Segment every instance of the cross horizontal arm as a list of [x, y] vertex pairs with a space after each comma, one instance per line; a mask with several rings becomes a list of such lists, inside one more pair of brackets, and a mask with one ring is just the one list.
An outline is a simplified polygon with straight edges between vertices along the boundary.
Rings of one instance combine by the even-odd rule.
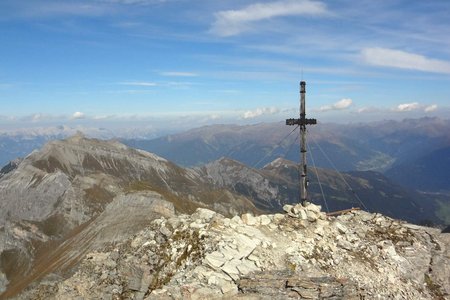
[[286, 125], [312, 125], [317, 124], [317, 120], [315, 119], [310, 119], [304, 118], [296, 119], [292, 118], [290, 119], [286, 119]]

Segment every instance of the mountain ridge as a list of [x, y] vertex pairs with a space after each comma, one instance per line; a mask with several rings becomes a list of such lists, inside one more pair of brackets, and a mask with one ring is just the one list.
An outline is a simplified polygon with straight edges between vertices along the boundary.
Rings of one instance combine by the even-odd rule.
[[[247, 213], [260, 214], [264, 211], [282, 211], [286, 204], [297, 202], [296, 180], [297, 168], [295, 163], [280, 158], [260, 169], [253, 169], [227, 157], [198, 168], [186, 169], [154, 154], [131, 148], [117, 141], [105, 141], [87, 138], [79, 134], [62, 141], [54, 141], [47, 144], [40, 150], [32, 152], [15, 167], [6, 172], [0, 179], [0, 287], [4, 289], [8, 286], [7, 295], [17, 294], [30, 284], [45, 279], [45, 275], [58, 274], [66, 279], [74, 266], [78, 266], [85, 256], [92, 251], [104, 250], [112, 243], [121, 241], [145, 228], [158, 218], [172, 218], [181, 213], [192, 214], [200, 208], [209, 208], [230, 217]], [[361, 187], [373, 185], [371, 177], [363, 180], [353, 177], [355, 182], [362, 181]], [[332, 171], [317, 171], [334, 178], [338, 175]], [[339, 187], [334, 179], [327, 183], [331, 189]], [[352, 175], [345, 174], [350, 181]]]

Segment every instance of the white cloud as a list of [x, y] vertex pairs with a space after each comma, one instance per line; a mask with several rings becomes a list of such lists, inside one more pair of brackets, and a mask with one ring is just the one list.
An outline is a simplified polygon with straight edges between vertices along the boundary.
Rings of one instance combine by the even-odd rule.
[[371, 65], [389, 67], [430, 72], [450, 74], [450, 62], [448, 61], [434, 59], [428, 58], [422, 55], [412, 53], [398, 50], [383, 48], [366, 48], [361, 51], [361, 55], [364, 62]]
[[96, 115], [98, 116], [94, 116], [93, 115], [92, 120], [98, 121], [96, 120], [107, 120], [114, 119], [118, 116], [114, 115]]
[[[33, 122], [33, 123], [50, 121], [59, 120], [63, 120], [66, 118], [62, 115], [56, 115], [41, 113], [32, 113], [34, 114], [24, 116], [18, 119], [21, 121], [26, 122]], [[14, 120], [16, 119], [15, 117]]]
[[430, 105], [424, 108], [424, 111], [427, 112], [432, 112], [436, 111], [438, 106], [435, 104], [431, 105]]
[[251, 111], [247, 111], [243, 114], [243, 118], [246, 119], [250, 119], [258, 117], [264, 115], [271, 115], [279, 113], [280, 110], [278, 108], [274, 107], [264, 107], [260, 108], [256, 108], [256, 109]]
[[81, 112], [75, 112], [72, 116], [71, 120], [72, 119], [82, 119], [86, 118], [85, 114]]
[[255, 3], [239, 10], [229, 10], [217, 12], [215, 16], [216, 19], [211, 28], [211, 32], [217, 35], [226, 37], [240, 34], [248, 29], [251, 23], [272, 18], [278, 17], [300, 15], [322, 15], [328, 13], [324, 3], [318, 1], [302, 0], [284, 0], [267, 3]]
[[194, 77], [198, 76], [198, 74], [191, 72], [172, 71], [171, 71], [167, 71], [169, 72], [161, 72], [160, 74], [164, 76], [182, 77]]
[[0, 115], [0, 121], [14, 121], [18, 118], [15, 116], [10, 116]]
[[348, 98], [344, 98], [339, 101], [331, 105], [328, 105], [320, 107], [319, 111], [325, 112], [323, 111], [338, 110], [342, 110], [347, 108], [351, 106], [353, 102], [352, 99]]
[[418, 102], [411, 102], [413, 103], [408, 103], [400, 104], [393, 110], [400, 112], [404, 112], [416, 110], [420, 108], [420, 106]]
[[157, 86], [158, 84], [154, 82], [120, 82], [119, 84], [121, 85], [136, 86], [150, 87]]
[[358, 113], [372, 113], [379, 112], [380, 110], [379, 108], [373, 107], [362, 107], [357, 110]]

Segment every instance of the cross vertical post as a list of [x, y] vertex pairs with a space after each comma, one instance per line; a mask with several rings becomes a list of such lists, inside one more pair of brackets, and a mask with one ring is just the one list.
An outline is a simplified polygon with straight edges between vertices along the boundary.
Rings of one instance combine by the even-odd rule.
[[299, 125], [301, 138], [300, 141], [300, 200], [301, 204], [305, 205], [307, 201], [307, 185], [308, 181], [307, 178], [306, 145], [306, 125], [313, 125], [317, 124], [317, 119], [306, 119], [306, 106], [305, 102], [306, 86], [306, 82], [301, 80], [300, 85], [300, 119], [286, 119], [286, 125]]

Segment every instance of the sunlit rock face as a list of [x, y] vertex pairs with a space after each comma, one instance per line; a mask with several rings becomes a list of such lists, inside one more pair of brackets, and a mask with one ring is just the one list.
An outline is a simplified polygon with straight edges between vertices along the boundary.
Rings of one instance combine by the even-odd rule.
[[434, 229], [414, 225], [362, 211], [355, 211], [329, 218], [318, 205], [307, 205], [286, 205], [284, 214], [258, 215], [246, 214], [229, 218], [208, 209], [198, 209], [191, 215], [182, 214], [157, 218], [141, 231], [105, 249], [87, 253], [74, 274], [62, 279], [47, 277], [36, 286], [17, 297], [26, 298], [42, 295], [49, 299], [103, 298], [148, 299], [357, 299], [365, 298], [374, 299], [400, 298], [405, 299], [437, 299], [450, 295], [449, 269], [450, 237]]
[[[192, 213], [199, 207], [208, 207], [226, 215], [231, 215], [250, 211], [254, 213], [258, 212], [251, 200], [225, 189], [215, 188], [195, 171], [179, 167], [165, 159], [144, 151], [130, 148], [116, 141], [104, 141], [86, 138], [79, 134], [66, 140], [49, 142], [41, 150], [33, 152], [21, 161], [13, 162], [1, 171], [0, 183], [0, 291], [5, 290], [7, 284], [20, 281], [32, 273], [37, 272], [35, 259], [39, 257], [43, 261], [50, 258], [53, 252], [48, 250], [59, 249], [60, 262], [49, 268], [66, 272], [66, 265], [76, 264], [85, 252], [109, 241], [105, 236], [110, 237], [115, 241], [121, 240], [125, 234], [135, 233], [161, 214], [165, 215], [163, 202], [172, 205], [172, 210], [181, 213]], [[72, 241], [69, 248], [60, 249], [68, 240]], [[83, 249], [78, 254], [70, 254], [71, 249]]]

